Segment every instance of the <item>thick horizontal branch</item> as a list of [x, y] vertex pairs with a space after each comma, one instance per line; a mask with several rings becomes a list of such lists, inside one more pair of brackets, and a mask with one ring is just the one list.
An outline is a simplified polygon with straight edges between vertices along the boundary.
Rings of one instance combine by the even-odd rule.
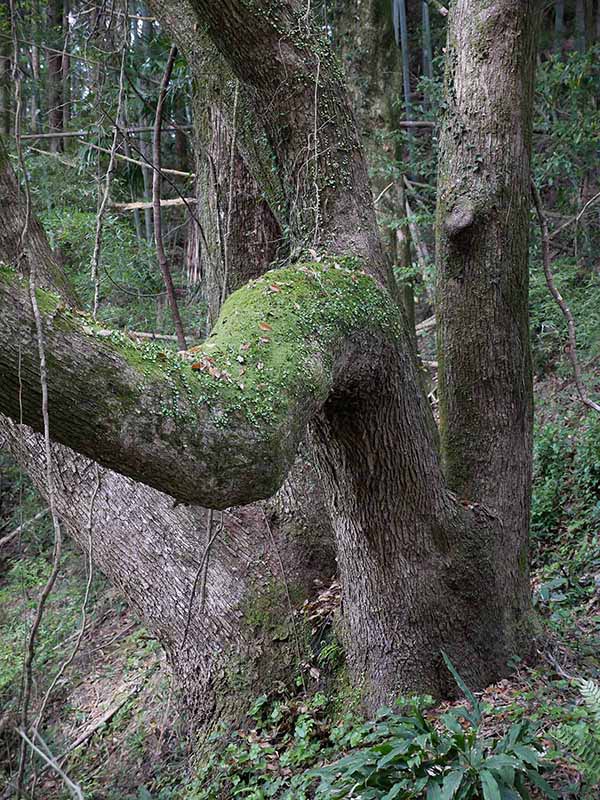
[[[45, 348], [49, 367], [48, 382], [51, 438], [107, 466], [183, 501], [220, 509], [270, 496], [281, 484], [291, 466], [308, 421], [319, 411], [334, 386], [339, 389], [341, 380], [355, 381], [361, 358], [361, 341], [370, 334], [391, 343], [400, 335], [401, 325], [395, 305], [373, 280], [360, 271], [332, 264], [308, 264], [269, 273], [230, 296], [208, 341], [182, 356], [161, 349], [156, 343], [137, 344], [118, 332], [108, 338], [90, 319], [65, 307], [57, 295], [38, 290], [38, 303], [44, 319]], [[5, 268], [0, 274], [0, 412], [39, 431], [42, 427], [38, 362], [34, 322], [27, 289], [17, 274]]]

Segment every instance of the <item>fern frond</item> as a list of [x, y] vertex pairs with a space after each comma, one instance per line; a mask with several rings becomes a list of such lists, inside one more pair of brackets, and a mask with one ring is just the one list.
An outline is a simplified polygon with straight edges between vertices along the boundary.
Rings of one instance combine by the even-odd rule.
[[600, 724], [600, 685], [591, 679], [585, 680], [580, 678], [577, 683], [580, 693], [588, 709], [594, 717], [597, 723]]
[[550, 732], [554, 739], [572, 754], [586, 780], [593, 785], [600, 783], [600, 734], [583, 721], [576, 724], [562, 724], [554, 728]]

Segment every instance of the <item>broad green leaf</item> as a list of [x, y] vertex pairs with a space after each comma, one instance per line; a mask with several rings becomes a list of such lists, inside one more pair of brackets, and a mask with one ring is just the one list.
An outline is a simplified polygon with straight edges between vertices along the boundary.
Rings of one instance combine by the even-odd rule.
[[403, 788], [402, 784], [395, 784], [389, 792], [382, 797], [382, 800], [392, 800], [399, 796], [400, 792], [402, 792]]
[[490, 769], [494, 769], [507, 767], [515, 769], [523, 769], [523, 763], [513, 756], [502, 754], [496, 754], [498, 755], [493, 755], [485, 759], [485, 768]]
[[545, 792], [546, 796], [550, 800], [559, 800], [559, 796], [541, 776], [534, 770], [528, 770], [527, 775], [530, 781]]
[[500, 790], [497, 782], [492, 773], [486, 770], [482, 770], [480, 773], [480, 779], [484, 800], [501, 800]]
[[445, 776], [442, 787], [442, 800], [452, 800], [458, 789], [464, 777], [464, 770], [460, 769], [458, 770], [454, 770]]
[[522, 795], [512, 788], [504, 786], [500, 786], [500, 790], [501, 800], [522, 800]]
[[440, 719], [447, 728], [452, 732], [461, 736], [465, 735], [463, 729], [459, 722], [454, 713], [449, 712], [442, 715]]
[[377, 764], [377, 768], [380, 769], [386, 766], [395, 760], [399, 756], [404, 754], [408, 751], [409, 747], [409, 743], [405, 742], [401, 742], [390, 750], [379, 760]]
[[452, 675], [455, 681], [471, 705], [475, 724], [477, 724], [481, 717], [481, 707], [474, 694], [467, 686], [452, 663], [450, 659], [442, 649], [441, 654], [448, 669]]
[[513, 749], [515, 754], [525, 762], [534, 766], [539, 765], [540, 756], [537, 750], [531, 747], [524, 745], [515, 745]]
[[435, 779], [434, 782], [428, 782], [427, 789], [426, 800], [442, 800], [442, 795], [440, 787], [438, 782]]

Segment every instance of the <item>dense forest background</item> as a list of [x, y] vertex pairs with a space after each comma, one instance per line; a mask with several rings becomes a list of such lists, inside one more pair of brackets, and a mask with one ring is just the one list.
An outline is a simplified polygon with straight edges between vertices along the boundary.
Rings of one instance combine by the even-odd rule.
[[[456, 711], [465, 702], [436, 705], [427, 697], [407, 698], [405, 714], [422, 741], [412, 749], [415, 794], [396, 795], [383, 760], [404, 736], [385, 709], [375, 721], [365, 722], [343, 671], [344, 654], [334, 632], [340, 585], [320, 580], [312, 599], [296, 606], [293, 597], [271, 633], [285, 641], [306, 627], [310, 645], [291, 683], [278, 682], [250, 698], [242, 722], [234, 729], [214, 729], [197, 742], [193, 722], [181, 707], [163, 652], [118, 591], [69, 538], [65, 539], [57, 577], [35, 637], [31, 714], [40, 713], [38, 755], [27, 749], [24, 797], [152, 800], [282, 797], [421, 797], [429, 774], [459, 766], [474, 779], [472, 795], [448, 781], [435, 797], [513, 798], [481, 778], [476, 747], [499, 758], [497, 769], [529, 769], [532, 797], [597, 798], [600, 784], [600, 536], [600, 417], [592, 399], [600, 396], [600, 322], [600, 1], [557, 0], [543, 4], [535, 86], [532, 175], [539, 194], [548, 247], [544, 270], [544, 226], [531, 203], [530, 318], [535, 397], [534, 482], [531, 524], [532, 587], [539, 637], [533, 658], [515, 662], [512, 676], [470, 699], [469, 712]], [[208, 113], [207, 88], [215, 76], [186, 64], [145, 2], [65, 0], [2, 2], [0, 6], [0, 131], [14, 169], [28, 186], [32, 205], [81, 302], [107, 329], [118, 328], [135, 340], [175, 350], [203, 341], [226, 294], [253, 275], [214, 275], [214, 254], [239, 218], [232, 171], [219, 173], [218, 151], [233, 155], [232, 139], [214, 137], [217, 115]], [[443, 81], [447, 10], [442, 2], [323, 2], [308, 3], [344, 66], [368, 158], [379, 223], [414, 327], [429, 399], [437, 410], [437, 362], [435, 332], [435, 221], [438, 125], [444, 102]], [[53, 529], [46, 504], [8, 452], [0, 452], [0, 798], [11, 797], [23, 750], [18, 731], [24, 658], [40, 595], [53, 568]], [[267, 262], [285, 260], [285, 235], [274, 219], [268, 230], [257, 216], [245, 219], [244, 234]], [[237, 86], [231, 78], [222, 84], [237, 115]], [[510, 761], [516, 740], [521, 742], [521, 767]], [[260, 627], [267, 609], [254, 608], [252, 623]], [[332, 772], [309, 772], [346, 756]], [[161, 167], [160, 196], [152, 186], [156, 165]], [[241, 118], [233, 138], [248, 135]], [[451, 744], [440, 741], [444, 717]], [[489, 744], [513, 733], [513, 744]], [[191, 128], [198, 114], [207, 124]]]

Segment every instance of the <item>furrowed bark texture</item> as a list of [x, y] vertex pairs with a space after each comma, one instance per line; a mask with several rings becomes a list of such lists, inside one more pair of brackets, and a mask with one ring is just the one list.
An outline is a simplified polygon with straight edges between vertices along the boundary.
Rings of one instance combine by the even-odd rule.
[[[294, 626], [287, 600], [288, 590], [298, 605], [314, 591], [315, 580], [328, 581], [334, 568], [330, 554], [316, 561], [306, 540], [314, 521], [295, 518], [293, 528], [283, 514], [275, 517], [268, 513], [270, 531], [258, 507], [231, 509], [214, 515], [212, 532], [220, 531], [208, 552], [204, 593], [198, 585], [187, 626], [193, 584], [204, 563], [207, 540], [207, 510], [198, 507], [175, 505], [172, 498], [100, 466], [98, 491], [95, 463], [56, 443], [53, 447], [57, 510], [76, 542], [87, 552], [90, 502], [95, 494], [91, 532], [94, 564], [120, 589], [146, 626], [164, 647], [185, 707], [207, 723], [217, 722], [220, 716], [240, 716], [257, 692], [268, 691], [275, 681], [287, 682], [298, 668]], [[42, 495], [46, 494], [45, 471], [40, 435], [1, 416], [0, 447], [6, 447], [29, 475]], [[303, 637], [298, 644], [304, 654]]]
[[519, 639], [528, 629], [523, 623], [529, 607], [527, 540], [530, 498], [532, 430], [532, 385], [528, 325], [528, 253], [531, 122], [537, 17], [542, 13], [538, 1], [496, 0], [492, 2], [457, 0], [449, 17], [446, 84], [448, 104], [441, 135], [437, 232], [438, 240], [438, 320], [442, 450], [449, 485], [459, 496], [484, 504], [502, 519], [503, 531], [495, 546], [497, 564], [505, 573], [503, 588], [507, 629], [513, 627], [515, 653], [520, 651]]
[[[53, 444], [55, 498], [59, 514], [66, 521], [75, 540], [87, 551], [90, 501], [95, 496], [92, 518], [92, 544], [94, 563], [122, 592], [165, 649], [185, 706], [210, 724], [225, 714], [235, 718], [245, 712], [248, 702], [258, 693], [269, 690], [274, 681], [286, 681], [298, 671], [297, 654], [304, 651], [305, 641], [300, 630], [298, 643], [288, 601], [288, 593], [297, 605], [314, 592], [315, 581], [327, 582], [336, 570], [327, 522], [323, 519], [321, 495], [312, 478], [310, 466], [301, 458], [296, 461], [289, 481], [262, 511], [260, 506], [225, 511], [223, 517], [215, 513], [212, 530], [223, 529], [206, 555], [207, 522], [205, 509], [177, 504], [169, 496], [100, 466], [98, 487], [94, 462], [66, 447]], [[40, 283], [50, 290], [66, 281], [38, 223], [32, 218], [23, 258], [18, 258], [26, 205], [5, 157], [0, 172], [0, 260], [26, 267], [35, 257]], [[0, 415], [0, 447], [6, 447], [30, 476], [42, 495], [46, 494], [43, 436]], [[188, 619], [192, 588], [206, 557], [207, 571], [204, 595], [199, 587]], [[38, 391], [38, 386], [23, 387], [23, 398]], [[57, 366], [50, 361], [51, 374]], [[51, 407], [51, 427], [55, 418]]]
[[[519, 603], [504, 587], [507, 574], [499, 544], [506, 532], [495, 512], [476, 502], [463, 502], [447, 491], [430, 426], [430, 410], [419, 385], [410, 342], [396, 305], [381, 287], [388, 277], [379, 242], [364, 160], [340, 75], [325, 41], [311, 27], [304, 4], [277, 2], [259, 5], [247, 0], [194, 0], [198, 17], [240, 80], [252, 91], [283, 181], [292, 242], [299, 250], [310, 246], [328, 251], [325, 259], [276, 271], [233, 295], [224, 306], [212, 338], [194, 355], [196, 369], [157, 357], [148, 364], [118, 340], [104, 343], [46, 297], [47, 337], [56, 372], [80, 385], [71, 413], [90, 409], [113, 453], [92, 426], [69, 432], [65, 413], [56, 408], [56, 429], [65, 442], [178, 496], [220, 506], [265, 495], [279, 485], [308, 424], [316, 458], [324, 478], [335, 534], [344, 599], [343, 622], [351, 678], [362, 687], [368, 711], [408, 690], [447, 694], [451, 682], [439, 655], [443, 647], [471, 686], [479, 688], [505, 672], [507, 659], [515, 652], [515, 625], [524, 622]], [[90, 373], [92, 358], [116, 390], [92, 401], [82, 390], [86, 382], [97, 395], [98, 384]], [[13, 391], [4, 408], [15, 414], [16, 347], [3, 335]], [[8, 272], [2, 285], [10, 306], [20, 303], [19, 284]], [[27, 344], [31, 336], [26, 309], [21, 302], [21, 322], [9, 322]], [[512, 17], [495, 31], [504, 48], [503, 33], [512, 31]], [[25, 374], [32, 387], [37, 372], [29, 355]], [[511, 398], [521, 388], [501, 383], [497, 387]], [[504, 352], [491, 353], [503, 375]], [[160, 2], [164, 10], [176, 14], [180, 4]], [[505, 396], [498, 399], [502, 427]], [[60, 399], [62, 380], [51, 386]], [[114, 419], [104, 422], [102, 403]], [[526, 567], [516, 588], [520, 592], [526, 579]]]
[[[262, 121], [280, 178], [286, 214], [289, 218], [292, 249], [299, 251], [311, 247], [334, 253], [364, 258], [369, 270], [384, 284], [389, 283], [389, 274], [377, 233], [366, 167], [341, 71], [324, 36], [317, 32], [305, 5], [295, 2], [248, 3], [241, 0], [190, 0], [198, 22], [229, 64], [233, 72], [251, 92], [255, 115]], [[178, 10], [171, 0], [153, 0], [153, 8], [167, 23]]]

